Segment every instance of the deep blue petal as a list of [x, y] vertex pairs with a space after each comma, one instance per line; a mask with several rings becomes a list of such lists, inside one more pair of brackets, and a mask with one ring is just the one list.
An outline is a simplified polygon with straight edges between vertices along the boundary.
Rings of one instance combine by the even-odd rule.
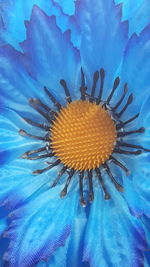
[[78, 202], [76, 193], [72, 194], [69, 198], [69, 194], [65, 199], [58, 199], [58, 189], [54, 189], [50, 192], [49, 190], [44, 192], [32, 201], [28, 202], [28, 204], [16, 210], [12, 213], [11, 218], [12, 222], [7, 232], [5, 232], [5, 236], [9, 237], [11, 240], [7, 253], [5, 253], [4, 258], [6, 261], [10, 261], [11, 266], [19, 267], [22, 266], [28, 266], [33, 265], [37, 263], [41, 260], [46, 259], [53, 254], [58, 247], [63, 246], [70, 233], [72, 225], [76, 212]]

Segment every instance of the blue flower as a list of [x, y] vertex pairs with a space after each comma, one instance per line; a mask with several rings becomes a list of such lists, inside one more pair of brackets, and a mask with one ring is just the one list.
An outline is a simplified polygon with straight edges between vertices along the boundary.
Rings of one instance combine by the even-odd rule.
[[[149, 167], [149, 104], [150, 100], [149, 91], [150, 82], [149, 73], [149, 58], [150, 54], [149, 41], [149, 24], [138, 36], [134, 34], [128, 40], [128, 22], [122, 22], [121, 7], [116, 5], [110, 0], [76, 1], [74, 9], [67, 11], [65, 6], [58, 15], [59, 5], [56, 5], [55, 16], [49, 16], [44, 8], [34, 5], [30, 19], [25, 22], [26, 32], [26, 40], [20, 43], [20, 47], [14, 42], [8, 43], [11, 36], [9, 32], [5, 30], [5, 22], [1, 24], [2, 30], [0, 52], [1, 123], [2, 127], [1, 136], [0, 160], [1, 168], [1, 191], [0, 198], [2, 210], [2, 216], [0, 231], [4, 232], [1, 242], [9, 242], [2, 259], [11, 266], [19, 267], [36, 266], [112, 266], [149, 266], [143, 252], [148, 249], [149, 234], [148, 225], [150, 214], [149, 178], [150, 174]], [[112, 158], [101, 165], [105, 168], [95, 168], [97, 177], [88, 170], [84, 183], [77, 171], [71, 176], [70, 168], [65, 172], [59, 182], [55, 183], [55, 179], [62, 174], [63, 162], [57, 162], [54, 167], [54, 158], [50, 159], [50, 164], [45, 162], [45, 158], [36, 150], [45, 146], [43, 151], [48, 150], [46, 156], [52, 153], [49, 143], [44, 144], [50, 139], [45, 133], [49, 121], [54, 123], [54, 117], [61, 113], [60, 105], [66, 107], [66, 100], [70, 102], [81, 98], [91, 104], [96, 103], [102, 105], [115, 122], [118, 136], [116, 149], [113, 153], [115, 165]], [[88, 198], [94, 198], [93, 203], [89, 205]], [[88, 204], [84, 209], [80, 204], [79, 198], [83, 204]], [[123, 141], [122, 148], [117, 144]], [[64, 198], [59, 198], [62, 191]], [[45, 173], [44, 167], [50, 169]], [[98, 177], [102, 186], [98, 185]], [[54, 182], [56, 186], [51, 187]], [[49, 89], [44, 90], [44, 86]]]

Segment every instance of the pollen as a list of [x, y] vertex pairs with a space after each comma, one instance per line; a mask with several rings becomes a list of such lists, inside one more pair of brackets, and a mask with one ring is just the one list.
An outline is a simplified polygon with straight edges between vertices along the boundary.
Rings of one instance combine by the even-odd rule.
[[77, 171], [87, 170], [91, 170], [97, 168], [107, 160], [108, 160], [113, 151], [116, 142], [117, 134], [116, 128], [114, 122], [108, 112], [101, 105], [97, 105], [88, 101], [77, 100], [70, 103], [65, 107], [61, 109], [52, 126], [51, 131], [51, 137], [50, 135], [52, 149], [55, 154], [61, 161], [64, 165]]

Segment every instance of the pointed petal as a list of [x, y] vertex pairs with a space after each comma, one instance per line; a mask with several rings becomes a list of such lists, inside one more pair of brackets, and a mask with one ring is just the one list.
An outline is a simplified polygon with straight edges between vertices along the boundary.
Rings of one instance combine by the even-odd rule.
[[99, 266], [100, 261], [103, 267], [109, 266], [114, 266], [119, 267], [123, 262], [125, 266], [139, 266], [143, 264], [143, 251], [147, 246], [143, 229], [142, 228], [142, 224], [134, 217], [130, 213], [127, 207], [125, 202], [120, 194], [114, 190], [110, 190], [112, 199], [108, 201], [104, 200], [103, 196], [96, 190], [95, 195], [95, 200], [92, 205], [91, 208], [89, 220], [87, 227], [84, 244], [84, 255], [83, 257], [84, 261], [88, 261], [92, 267]]
[[70, 233], [78, 202], [77, 199], [77, 194], [75, 193], [63, 199], [60, 199], [57, 194], [58, 194], [58, 188], [50, 191], [46, 191], [41, 194], [33, 200], [28, 202], [23, 208], [23, 206], [16, 210], [12, 213], [11, 218], [12, 222], [7, 232], [5, 232], [5, 236], [9, 237], [11, 240], [8, 251], [4, 257], [5, 260], [10, 262], [11, 266], [19, 267], [20, 265], [23, 267], [33, 265], [37, 263], [41, 260], [46, 259], [52, 255], [57, 248], [64, 245]]
[[122, 66], [122, 82], [124, 83], [128, 83], [128, 86], [130, 90], [130, 92], [132, 92], [134, 96], [134, 100], [133, 104], [129, 107], [125, 115], [129, 117], [129, 114], [135, 114], [139, 112], [142, 104], [149, 93], [149, 63], [150, 49], [149, 38], [150, 26], [147, 26], [142, 32], [139, 37], [135, 34], [129, 40], [125, 50], [123, 63]]
[[[86, 0], [78, 2], [78, 9], [77, 7], [76, 17], [81, 27], [82, 36], [81, 43], [81, 59], [83, 68], [86, 72], [88, 79], [88, 85], [91, 86], [91, 82], [90, 77], [92, 77], [93, 73], [103, 67], [106, 71], [105, 92], [112, 87], [114, 76], [116, 76], [122, 60], [123, 53], [127, 39], [127, 23], [121, 23], [121, 9], [119, 6], [115, 6], [114, 2], [111, 0], [95, 0], [91, 2], [90, 0]], [[106, 98], [106, 93], [104, 98]]]

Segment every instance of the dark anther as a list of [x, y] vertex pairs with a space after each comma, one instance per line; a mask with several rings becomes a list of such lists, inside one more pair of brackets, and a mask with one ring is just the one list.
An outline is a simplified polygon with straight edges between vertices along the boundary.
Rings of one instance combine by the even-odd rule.
[[47, 88], [48, 87], [44, 87], [44, 89], [46, 93], [49, 97], [55, 106], [57, 107], [58, 111], [61, 109], [61, 105], [50, 92]]
[[121, 122], [117, 125], [116, 126], [117, 131], [118, 130], [125, 126], [127, 124], [131, 122], [137, 118], [138, 118], [139, 114], [140, 113], [137, 114], [126, 121], [125, 122]]
[[106, 102], [107, 104], [108, 105], [110, 101], [111, 100], [114, 93], [120, 82], [120, 78], [118, 77], [117, 77], [114, 82], [113, 88]]
[[83, 183], [84, 175], [84, 171], [81, 171], [79, 174], [79, 181], [80, 195], [80, 202], [83, 207], [87, 206], [86, 205], [86, 202], [83, 195]]
[[81, 95], [81, 100], [85, 100], [87, 87], [85, 85], [85, 79], [83, 70], [81, 67], [81, 85], [80, 89]]
[[150, 149], [145, 148], [142, 146], [138, 145], [130, 144], [123, 142], [118, 142], [118, 145], [121, 146], [126, 147], [139, 149], [143, 150], [147, 152], [150, 152]]
[[47, 111], [47, 112], [51, 111], [51, 108], [50, 108], [46, 105], [40, 100], [35, 98], [34, 100], [35, 104], [39, 105]]
[[34, 138], [40, 140], [46, 141], [50, 141], [49, 137], [45, 136], [43, 137], [39, 136], [35, 136], [26, 132], [25, 130], [21, 129], [20, 128], [19, 133], [20, 135], [29, 137]]
[[29, 98], [29, 101], [30, 105], [44, 117], [50, 122], [52, 122], [50, 118], [47, 113], [43, 112], [37, 105], [38, 104], [38, 100], [36, 99], [31, 98], [30, 100]]
[[131, 134], [142, 133], [144, 133], [145, 129], [146, 128], [142, 127], [136, 130], [125, 132], [120, 132], [116, 135], [119, 137], [124, 137]]
[[71, 170], [67, 179], [65, 186], [62, 191], [61, 190], [60, 196], [62, 199], [65, 195], [66, 197], [68, 187], [70, 183], [72, 178], [75, 171], [73, 170]]
[[50, 187], [51, 188], [55, 187], [58, 183], [60, 179], [67, 169], [67, 168], [65, 165], [60, 171], [58, 174], [57, 178], [55, 179], [53, 183]]
[[57, 160], [49, 165], [49, 166], [43, 169], [39, 169], [32, 172], [34, 174], [40, 174], [51, 169], [52, 168], [56, 166], [60, 163], [60, 160], [59, 159]]
[[110, 156], [110, 160], [113, 160], [111, 161], [125, 171], [126, 175], [129, 176], [130, 174], [130, 172], [122, 163], [112, 156]]
[[50, 127], [44, 124], [41, 124], [33, 121], [29, 119], [24, 117], [23, 119], [29, 124], [33, 126], [38, 127], [47, 131], [51, 130], [50, 129]]
[[128, 106], [129, 105], [132, 103], [133, 99], [133, 94], [129, 94], [131, 95], [129, 96], [127, 102], [123, 108], [117, 115], [119, 117], [121, 117], [123, 113], [124, 113]]
[[121, 192], [125, 191], [124, 190], [122, 186], [118, 183], [117, 182], [113, 176], [111, 172], [109, 167], [108, 167], [107, 163], [104, 163], [103, 166], [111, 180], [114, 184], [117, 190]]
[[131, 151], [129, 151], [123, 150], [119, 148], [115, 148], [113, 152], [114, 153], [122, 154], [129, 155], [139, 155], [143, 152], [141, 150]]
[[110, 194], [108, 193], [102, 178], [101, 173], [99, 168], [96, 168], [95, 171], [98, 178], [101, 186], [105, 195], [104, 199], [105, 198], [107, 200], [111, 199], [110, 198]]
[[23, 154], [22, 154], [21, 158], [27, 159], [30, 155], [45, 151], [47, 148], [45, 145], [44, 147], [38, 148], [40, 149], [32, 150], [28, 151]]
[[101, 81], [99, 94], [97, 100], [96, 98], [96, 103], [97, 105], [100, 104], [100, 103], [102, 99], [103, 88], [104, 84], [105, 72], [103, 68], [101, 68], [100, 71], [100, 77]]
[[71, 103], [72, 101], [69, 90], [68, 88], [65, 80], [61, 79], [60, 82], [60, 83], [64, 89], [66, 95], [66, 99], [68, 103]]
[[127, 82], [124, 86], [124, 91], [120, 99], [117, 103], [113, 109], [115, 111], [121, 104], [124, 99], [126, 94], [128, 90]]
[[49, 158], [54, 156], [56, 154], [52, 153], [46, 153], [48, 154], [43, 154], [38, 156], [32, 157], [28, 157], [25, 159], [30, 160], [35, 160], [45, 158]]
[[89, 170], [88, 173], [89, 187], [89, 201], [92, 202], [94, 198], [93, 185], [93, 180], [92, 182], [93, 177], [92, 170]]
[[97, 70], [94, 74], [93, 79], [93, 83], [91, 93], [91, 95], [89, 99], [90, 102], [93, 102], [94, 98], [95, 91], [98, 79], [99, 79], [99, 73]]

